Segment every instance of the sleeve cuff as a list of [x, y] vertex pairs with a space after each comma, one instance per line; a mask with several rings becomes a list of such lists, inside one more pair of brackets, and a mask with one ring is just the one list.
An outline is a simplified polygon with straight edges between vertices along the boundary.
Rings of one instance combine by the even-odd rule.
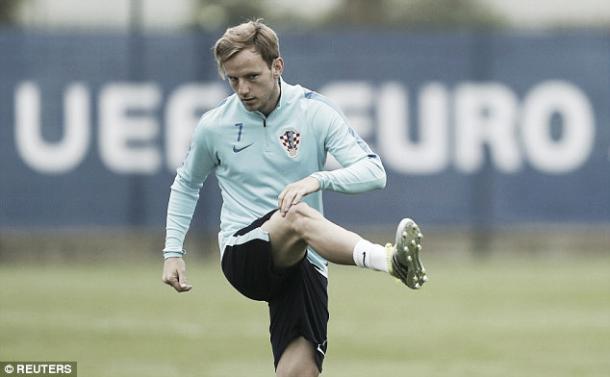
[[181, 250], [183, 251], [164, 251], [163, 254], [164, 259], [166, 259], [174, 257], [182, 257], [187, 254], [185, 250]]

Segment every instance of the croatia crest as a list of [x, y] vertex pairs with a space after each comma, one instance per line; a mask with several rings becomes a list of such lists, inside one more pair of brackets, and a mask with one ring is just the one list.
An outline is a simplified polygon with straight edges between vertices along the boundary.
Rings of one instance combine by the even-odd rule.
[[280, 137], [280, 141], [283, 147], [287, 152], [289, 156], [293, 158], [296, 157], [301, 139], [301, 136], [299, 132], [293, 129], [287, 129]]

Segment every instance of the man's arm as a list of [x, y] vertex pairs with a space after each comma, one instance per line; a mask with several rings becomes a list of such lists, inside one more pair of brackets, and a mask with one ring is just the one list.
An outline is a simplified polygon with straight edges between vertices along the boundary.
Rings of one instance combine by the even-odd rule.
[[357, 193], [369, 191], [385, 187], [386, 181], [386, 173], [380, 159], [349, 125], [341, 114], [329, 106], [325, 105], [316, 113], [312, 120], [313, 125], [323, 129], [319, 132], [324, 138], [325, 150], [332, 154], [343, 167], [332, 171], [324, 171], [316, 172], [303, 179], [288, 185], [279, 196], [279, 202], [278, 206], [282, 215], [286, 214], [291, 205], [300, 202], [305, 195], [320, 190], [329, 190], [346, 193]]
[[386, 175], [385, 170], [378, 155], [374, 153], [365, 141], [348, 125], [346, 120], [337, 112], [327, 107], [324, 111], [319, 112], [318, 118], [323, 118], [328, 125], [325, 141], [325, 149], [341, 164], [342, 168], [330, 171], [324, 171], [316, 172], [311, 175], [319, 181], [321, 190], [330, 190], [345, 193], [359, 193], [384, 188], [386, 183]]
[[185, 263], [182, 257], [185, 253], [183, 245], [186, 234], [189, 228], [199, 196], [199, 192], [206, 178], [216, 165], [208, 144], [210, 136], [202, 120], [195, 131], [189, 151], [184, 163], [178, 170], [174, 181], [171, 187], [171, 192], [169, 197], [167, 213], [165, 246], [163, 250], [163, 254], [165, 259], [162, 280], [179, 292], [189, 291], [192, 287], [186, 282]]

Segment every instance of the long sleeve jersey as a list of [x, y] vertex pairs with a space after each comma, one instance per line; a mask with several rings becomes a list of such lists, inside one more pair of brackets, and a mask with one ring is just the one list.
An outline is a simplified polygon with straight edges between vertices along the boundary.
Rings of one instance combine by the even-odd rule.
[[[309, 176], [315, 177], [319, 181], [321, 190], [305, 197], [303, 201], [323, 214], [322, 190], [330, 190], [347, 193], [357, 193], [385, 187], [386, 180], [385, 170], [379, 158], [348, 124], [342, 113], [323, 96], [298, 85], [289, 85], [280, 78], [281, 92], [277, 107], [267, 116], [255, 111], [248, 111], [235, 94], [228, 97], [217, 107], [205, 113], [200, 120], [195, 130], [187, 157], [179, 169], [171, 187], [167, 215], [166, 238], [164, 251], [167, 258], [183, 250], [183, 245], [199, 196], [199, 192], [209, 174], [215, 172], [220, 189], [223, 203], [221, 208], [219, 242], [221, 256], [227, 243], [233, 234], [278, 206], [279, 193], [289, 184]], [[307, 257], [322, 274], [327, 275], [327, 262], [309, 247]], [[332, 154], [343, 168], [330, 171], [323, 171], [328, 153]]]

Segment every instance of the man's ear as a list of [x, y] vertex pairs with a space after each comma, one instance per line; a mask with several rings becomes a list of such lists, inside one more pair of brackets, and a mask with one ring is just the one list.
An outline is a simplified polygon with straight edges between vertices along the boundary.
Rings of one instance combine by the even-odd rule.
[[280, 77], [283, 72], [284, 64], [283, 60], [280, 56], [273, 61], [272, 66], [272, 73], [274, 77], [276, 79]]

